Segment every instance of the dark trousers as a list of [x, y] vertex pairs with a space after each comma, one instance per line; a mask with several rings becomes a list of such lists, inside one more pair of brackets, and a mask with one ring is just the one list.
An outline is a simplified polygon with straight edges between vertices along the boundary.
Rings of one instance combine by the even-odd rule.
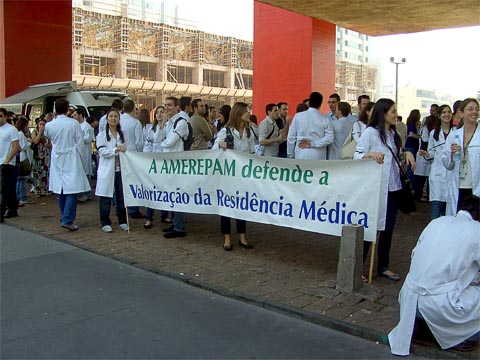
[[[225, 235], [227, 235], [231, 233], [231, 221], [230, 223], [231, 218], [222, 216], [220, 217], [221, 227], [221, 233]], [[241, 234], [245, 234], [246, 232], [246, 221], [244, 220], [236, 219], [236, 227], [237, 233]]]
[[16, 186], [18, 171], [17, 166], [6, 164], [2, 164], [0, 167], [0, 216], [2, 220], [3, 220], [7, 207], [10, 214], [17, 214], [17, 209]]
[[473, 195], [473, 190], [471, 189], [465, 189], [459, 188], [459, 192], [457, 206], [457, 212], [458, 212], [464, 200], [467, 196]]
[[[126, 216], [126, 212], [124, 203], [124, 199], [122, 181], [120, 172], [115, 172], [114, 185], [114, 193], [116, 204], [115, 208], [117, 217], [118, 217], [119, 224], [127, 224]], [[100, 197], [100, 203], [99, 201], [100, 209], [100, 220], [102, 227], [107, 225], [111, 225], [110, 215], [110, 211], [112, 206], [112, 198], [108, 197]]]
[[415, 199], [420, 200], [423, 196], [423, 189], [425, 185], [426, 182], [427, 184], [427, 194], [429, 193], [428, 186], [429, 188], [428, 181], [428, 176], [426, 176], [414, 175], [414, 180], [413, 185], [414, 195]]
[[[401, 191], [388, 192], [387, 207], [385, 229], [378, 232], [378, 240], [377, 244], [378, 252], [378, 265], [377, 269], [378, 273], [382, 273], [389, 269], [389, 256], [391, 245], [392, 238], [395, 225], [396, 218], [398, 211], [398, 201]], [[364, 248], [363, 259], [365, 263], [367, 257], [368, 251], [370, 247], [370, 242], [364, 241]]]

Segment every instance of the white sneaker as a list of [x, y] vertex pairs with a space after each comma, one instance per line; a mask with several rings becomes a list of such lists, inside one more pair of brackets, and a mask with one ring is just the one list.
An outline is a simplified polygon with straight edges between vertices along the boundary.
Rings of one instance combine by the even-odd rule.
[[129, 229], [128, 225], [126, 224], [121, 224], [120, 223], [119, 228], [124, 231], [128, 231]]
[[111, 226], [109, 225], [105, 225], [107, 226], [103, 226], [102, 229], [103, 232], [109, 233], [113, 232], [113, 230]]

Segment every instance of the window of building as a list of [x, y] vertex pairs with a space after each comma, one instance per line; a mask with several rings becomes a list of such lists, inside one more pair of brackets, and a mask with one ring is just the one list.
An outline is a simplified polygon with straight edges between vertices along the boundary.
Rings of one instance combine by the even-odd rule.
[[235, 89], [253, 89], [253, 77], [252, 75], [244, 74], [240, 74], [236, 73], [235, 76]]
[[206, 86], [216, 87], [220, 87], [225, 88], [224, 72], [205, 69], [203, 69], [203, 85]]
[[193, 82], [193, 69], [189, 67], [172, 65], [167, 65], [167, 81], [170, 82], [179, 83], [192, 84]]
[[344, 46], [348, 46], [348, 40], [345, 40], [344, 44], [346, 45]]
[[140, 79], [145, 80], [155, 81], [156, 79], [156, 64], [147, 62], [139, 62], [138, 65], [138, 74]]

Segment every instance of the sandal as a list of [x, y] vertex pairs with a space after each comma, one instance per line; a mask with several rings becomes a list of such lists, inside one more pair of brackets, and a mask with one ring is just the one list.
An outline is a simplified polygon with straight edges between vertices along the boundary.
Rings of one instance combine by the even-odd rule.
[[368, 283], [368, 278], [363, 275], [362, 276], [362, 282], [364, 283]]
[[385, 277], [392, 281], [400, 281], [400, 276], [398, 274], [391, 272], [393, 271], [387, 270], [383, 272], [378, 274], [380, 276]]

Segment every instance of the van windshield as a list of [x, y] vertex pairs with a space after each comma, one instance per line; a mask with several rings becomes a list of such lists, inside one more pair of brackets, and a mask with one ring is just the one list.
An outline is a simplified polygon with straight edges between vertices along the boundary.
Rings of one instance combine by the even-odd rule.
[[88, 113], [92, 116], [97, 120], [101, 120], [99, 119], [112, 107], [110, 106], [91, 106], [93, 107], [88, 107]]

